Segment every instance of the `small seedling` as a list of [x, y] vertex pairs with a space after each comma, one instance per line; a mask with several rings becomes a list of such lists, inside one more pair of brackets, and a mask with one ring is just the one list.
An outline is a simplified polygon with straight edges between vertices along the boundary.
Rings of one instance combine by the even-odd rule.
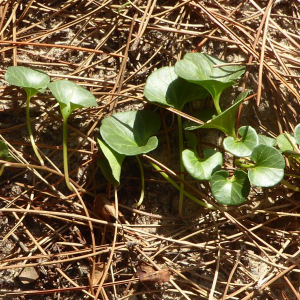
[[77, 108], [89, 107], [93, 107], [97, 106], [96, 100], [92, 93], [78, 85], [74, 83], [67, 80], [60, 80], [47, 84], [50, 90], [58, 102], [59, 104], [63, 119], [63, 156], [65, 179], [66, 183], [69, 189], [73, 192], [73, 188], [70, 182], [69, 177], [68, 165], [67, 144], [67, 121], [71, 113]]
[[8, 67], [7, 71], [5, 75], [5, 80], [11, 84], [20, 87], [24, 89], [27, 95], [26, 108], [26, 118], [27, 126], [32, 147], [36, 155], [39, 160], [41, 165], [45, 165], [44, 164], [43, 160], [39, 153], [35, 143], [31, 128], [30, 121], [30, 99], [35, 95], [39, 93], [43, 93], [47, 87], [47, 86], [50, 81], [50, 77], [42, 71], [34, 70], [26, 67], [18, 66], [11, 66], [13, 67]]
[[[12, 158], [9, 153], [9, 150], [7, 145], [4, 141], [0, 140], [0, 159], [6, 161], [11, 161], [12, 159]], [[3, 163], [0, 168], [0, 176], [1, 176], [4, 170], [5, 166], [5, 164]]]
[[145, 111], [130, 111], [117, 113], [102, 120], [102, 124], [100, 127], [100, 132], [104, 141], [98, 140], [101, 149], [107, 160], [100, 160], [98, 164], [99, 164], [106, 179], [111, 183], [115, 185], [119, 185], [122, 162], [126, 156], [135, 156], [139, 164], [141, 173], [142, 189], [140, 200], [138, 201], [137, 206], [138, 206], [142, 203], [144, 195], [144, 174], [141, 162], [138, 156], [140, 154], [147, 153], [155, 149], [158, 144], [158, 140], [156, 136], [154, 136], [160, 128], [160, 120], [159, 116], [151, 111]]

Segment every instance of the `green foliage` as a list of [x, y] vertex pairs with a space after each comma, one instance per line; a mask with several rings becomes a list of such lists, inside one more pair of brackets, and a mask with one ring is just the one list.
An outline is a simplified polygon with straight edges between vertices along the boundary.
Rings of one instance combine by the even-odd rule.
[[98, 160], [98, 166], [100, 167], [103, 174], [106, 179], [112, 184], [116, 186], [120, 185], [120, 178], [122, 163], [126, 156], [115, 151], [111, 148], [104, 142], [99, 139], [97, 139], [99, 145], [105, 157], [104, 159]]
[[152, 135], [156, 134], [160, 127], [160, 117], [151, 111], [145, 111], [132, 111], [117, 113], [102, 120], [102, 124], [100, 128], [100, 132], [103, 139], [110, 147], [120, 154], [129, 155], [136, 155], [149, 152], [153, 150], [157, 147], [158, 143], [157, 137]]
[[[218, 114], [221, 114], [221, 110], [219, 106], [219, 100], [220, 96], [225, 89], [233, 85], [238, 78], [245, 72], [245, 67], [241, 66], [231, 65], [226, 62], [213, 57], [206, 54], [198, 53], [187, 53], [182, 60], [178, 61], [175, 65], [175, 71], [178, 76], [190, 82], [198, 84], [208, 90], [212, 97]], [[226, 66], [217, 67], [219, 65], [223, 65], [226, 64]]]
[[1, 160], [10, 161], [12, 160], [12, 158], [9, 153], [9, 150], [7, 145], [4, 141], [0, 140], [0, 158]]
[[198, 153], [194, 150], [187, 149], [182, 152], [182, 157], [184, 166], [189, 174], [194, 178], [198, 180], [210, 180], [214, 172], [221, 169], [223, 162], [223, 157], [221, 153], [209, 148], [203, 151], [203, 159], [199, 158]]
[[204, 98], [209, 94], [206, 90], [200, 86], [196, 84], [190, 83], [183, 79], [177, 76], [174, 70], [174, 67], [163, 67], [153, 72], [148, 78], [145, 85], [144, 94], [147, 99], [151, 102], [159, 103], [163, 105], [173, 107], [181, 111], [185, 104], [194, 100], [199, 100]]
[[240, 170], [236, 170], [231, 178], [229, 178], [229, 173], [226, 171], [218, 171], [214, 173], [210, 181], [212, 193], [218, 202], [225, 205], [239, 205], [243, 203], [246, 199], [249, 194], [250, 190], [250, 183], [246, 172]]
[[61, 112], [64, 120], [68, 119], [71, 113], [77, 108], [89, 107], [93, 107], [97, 106], [96, 100], [92, 93], [78, 85], [70, 81], [66, 80], [60, 80], [47, 84], [50, 90], [58, 102], [60, 106]]
[[238, 157], [245, 157], [250, 156], [253, 150], [258, 144], [258, 136], [255, 130], [255, 129], [250, 126], [244, 126], [239, 128], [238, 132], [241, 137], [240, 139], [235, 139], [232, 137], [228, 137], [224, 139], [223, 144], [225, 150]]
[[279, 148], [282, 152], [287, 151], [294, 151], [294, 147], [291, 141], [295, 144], [296, 144], [296, 140], [292, 135], [283, 133], [276, 137], [277, 144]]
[[249, 176], [250, 182], [254, 185], [261, 187], [270, 187], [275, 185], [279, 183], [283, 178], [284, 174], [285, 162], [284, 158], [278, 150], [272, 147], [264, 145], [259, 145], [255, 147], [251, 155], [251, 159], [255, 162], [255, 166], [249, 169]]
[[50, 81], [50, 77], [42, 71], [30, 69], [30, 68], [19, 66], [11, 66], [13, 67], [8, 67], [7, 71], [5, 75], [5, 80], [11, 84], [20, 87], [24, 88], [26, 92], [28, 97], [30, 98], [38, 93], [43, 93], [47, 87], [47, 86]]

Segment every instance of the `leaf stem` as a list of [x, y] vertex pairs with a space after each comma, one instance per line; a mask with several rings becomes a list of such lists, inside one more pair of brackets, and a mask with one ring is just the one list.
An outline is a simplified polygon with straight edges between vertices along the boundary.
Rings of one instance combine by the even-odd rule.
[[[171, 184], [178, 190], [180, 190], [180, 186], [173, 181], [169, 176], [169, 175], [163, 172], [161, 168], [154, 163], [150, 161], [148, 162], [158, 171], [160, 171], [160, 174]], [[212, 205], [205, 203], [205, 202], [198, 199], [189, 193], [185, 190], [183, 190], [183, 194], [187, 197], [195, 202], [200, 205], [209, 209], [211, 209], [215, 210], [215, 209]]]
[[66, 184], [69, 189], [69, 190], [73, 192], [74, 190], [70, 183], [68, 167], [68, 160], [67, 143], [67, 118], [63, 118], [63, 158], [64, 170], [65, 180]]
[[218, 114], [218, 115], [222, 114], [222, 111], [219, 104], [220, 95], [222, 94], [217, 94], [213, 99], [216, 110]]
[[293, 185], [286, 181], [287, 180], [282, 179], [281, 182], [283, 184], [290, 189], [297, 192], [300, 192], [300, 188], [298, 187], [293, 186]]
[[[183, 146], [183, 134], [182, 123], [182, 119], [180, 115], [177, 115], [178, 124], [179, 142], [180, 163], [180, 177], [183, 181], [184, 179], [184, 167], [182, 158]], [[182, 212], [183, 203], [184, 189], [184, 185], [182, 181], [180, 184], [179, 193], [180, 191], [179, 200], [179, 213], [180, 217], [183, 217]]]
[[235, 164], [239, 166], [240, 167], [242, 168], [240, 169], [249, 169], [255, 167], [255, 164], [247, 163], [248, 164], [243, 163], [238, 159], [236, 159], [235, 162]]
[[143, 166], [140, 159], [138, 155], [135, 156], [138, 162], [140, 170], [141, 178], [141, 193], [140, 198], [137, 204], [136, 203], [136, 207], [140, 206], [142, 204], [144, 197], [145, 186], [144, 171]]
[[44, 166], [44, 162], [42, 158], [39, 153], [35, 143], [31, 128], [30, 119], [30, 101], [31, 97], [27, 95], [26, 108], [26, 119], [28, 131], [31, 143], [33, 150], [39, 161], [42, 166]]

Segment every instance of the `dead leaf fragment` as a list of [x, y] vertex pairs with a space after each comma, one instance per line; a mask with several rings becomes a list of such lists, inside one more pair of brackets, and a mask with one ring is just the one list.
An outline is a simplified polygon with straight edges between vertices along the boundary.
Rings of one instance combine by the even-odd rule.
[[95, 271], [93, 279], [92, 278], [93, 285], [97, 285], [100, 281], [103, 275], [104, 270], [105, 266], [105, 263], [103, 262], [99, 262], [101, 263], [96, 263], [95, 266]]
[[[140, 280], [143, 284], [153, 284], [157, 283], [157, 284], [161, 285], [166, 282], [168, 282], [170, 281], [171, 273], [169, 269], [167, 268], [162, 269], [158, 271], [155, 271], [145, 272], [145, 268], [143, 268], [138, 267], [137, 270], [136, 275]], [[146, 269], [150, 270], [150, 268], [146, 268]]]
[[39, 278], [39, 274], [38, 273], [34, 267], [25, 267], [22, 271], [19, 276], [19, 278], [23, 285], [24, 284], [28, 284], [32, 283], [38, 279]]
[[109, 222], [111, 221], [111, 217], [115, 217], [116, 216], [116, 212], [115, 207], [113, 203], [109, 201], [105, 194], [98, 194], [95, 199], [94, 201], [94, 205], [96, 212], [97, 212], [102, 216], [105, 221]]

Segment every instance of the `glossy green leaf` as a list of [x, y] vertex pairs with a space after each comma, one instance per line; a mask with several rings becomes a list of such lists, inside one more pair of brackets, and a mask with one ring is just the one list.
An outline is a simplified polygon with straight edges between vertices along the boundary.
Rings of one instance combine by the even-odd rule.
[[243, 203], [249, 195], [250, 189], [250, 183], [246, 172], [240, 170], [236, 170], [231, 178], [229, 178], [229, 173], [226, 171], [218, 171], [214, 173], [210, 181], [212, 194], [219, 203], [226, 205], [239, 205]]
[[7, 145], [4, 141], [0, 140], [0, 158], [1, 160], [10, 161], [12, 160], [12, 158], [9, 153], [9, 150]]
[[[188, 81], [198, 84], [207, 89], [218, 106], [219, 98], [222, 92], [227, 88], [233, 85], [236, 79], [240, 77], [245, 71], [245, 66], [228, 65], [228, 62], [215, 58], [206, 54], [200, 53], [187, 53], [182, 60], [178, 61], [175, 65], [175, 71], [178, 76], [183, 78]], [[227, 63], [227, 66], [213, 67], [219, 65], [223, 65]]]
[[298, 145], [300, 145], [300, 124], [298, 124], [295, 128], [294, 132], [294, 136]]
[[144, 92], [145, 97], [151, 102], [155, 102], [164, 105], [173, 107], [181, 111], [184, 105], [188, 102], [195, 100], [199, 100], [204, 98], [209, 94], [206, 90], [200, 86], [196, 84], [191, 83], [177, 76], [174, 70], [174, 67], [163, 67], [153, 72], [147, 79], [145, 87]]
[[5, 80], [11, 84], [20, 87], [24, 88], [29, 98], [40, 92], [44, 92], [47, 86], [50, 81], [50, 77], [45, 73], [41, 71], [32, 69], [26, 67], [20, 66], [11, 66], [10, 68], [9, 66], [5, 75]]
[[78, 108], [87, 107], [93, 107], [97, 106], [96, 100], [92, 93], [77, 84], [67, 80], [60, 80], [47, 84], [50, 90], [58, 102], [60, 106], [62, 114], [64, 119], [67, 119], [74, 109]]
[[160, 117], [151, 111], [145, 111], [133, 111], [117, 113], [102, 120], [102, 124], [100, 128], [100, 132], [102, 137], [107, 144], [118, 153], [128, 155], [136, 155], [149, 152], [155, 149], [158, 144], [158, 138], [152, 135], [156, 134], [160, 127]]
[[274, 147], [277, 143], [276, 139], [263, 135], [258, 134], [259, 144], [262, 144], [267, 146]]
[[182, 158], [184, 166], [189, 174], [194, 178], [198, 180], [210, 180], [213, 173], [221, 169], [222, 163], [223, 165], [223, 160], [222, 153], [216, 151], [212, 149], [206, 149], [203, 151], [204, 159], [199, 158], [197, 152], [189, 149], [187, 149], [182, 152]]
[[268, 187], [273, 186], [279, 183], [283, 178], [284, 174], [285, 162], [284, 158], [278, 150], [272, 147], [264, 145], [259, 145], [255, 147], [252, 153], [251, 158], [255, 163], [255, 167], [249, 169], [248, 174], [251, 184], [261, 187]]
[[[291, 140], [295, 145], [296, 143], [296, 139], [292, 136], [289, 134], [287, 134], [283, 133], [276, 137], [277, 144], [279, 148], [282, 152], [287, 151], [294, 151], [294, 149], [293, 144], [289, 141]], [[288, 135], [289, 139], [288, 139], [286, 135]]]
[[104, 142], [99, 139], [97, 139], [97, 140], [102, 151], [105, 157], [104, 159], [99, 159], [97, 163], [98, 163], [98, 165], [101, 169], [104, 176], [110, 183], [116, 186], [120, 185], [120, 179], [121, 169], [123, 161], [126, 156], [127, 155], [120, 154], [115, 151], [111, 148]]
[[223, 144], [225, 150], [238, 157], [243, 157], [250, 156], [253, 150], [258, 144], [258, 136], [255, 130], [255, 129], [250, 126], [243, 126], [239, 128], [238, 132], [241, 137], [242, 138], [236, 139], [232, 137], [228, 137], [224, 139]]
[[218, 129], [224, 132], [226, 135], [231, 136], [235, 138], [236, 137], [235, 130], [235, 116], [240, 104], [241, 104], [246, 97], [247, 97], [248, 91], [244, 91], [236, 98], [235, 103], [221, 114], [212, 119], [206, 123], [202, 125], [192, 127], [194, 128], [192, 129], [203, 128], [213, 128]]

